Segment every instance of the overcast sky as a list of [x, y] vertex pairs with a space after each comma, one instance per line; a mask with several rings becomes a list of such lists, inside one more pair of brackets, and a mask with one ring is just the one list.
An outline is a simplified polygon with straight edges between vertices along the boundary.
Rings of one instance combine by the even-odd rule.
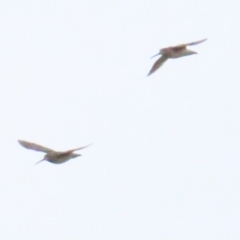
[[[4, 240], [197, 240], [239, 240], [240, 236], [240, 72], [240, 48], [239, 19], [240, 5], [239, 1], [141, 0], [102, 1], [92, 0], [67, 0], [37, 1], [9, 0], [0, 2], [0, 117], [1, 146], [0, 177], [0, 238]], [[43, 153], [26, 150], [18, 144], [17, 139], [31, 141], [58, 150], [65, 150], [93, 143], [90, 147], [78, 152], [83, 155], [58, 166], [45, 161], [35, 166], [36, 162], [43, 158]], [[159, 70], [150, 76], [146, 77], [155, 60], [149, 58], [158, 52], [160, 48], [197, 40], [208, 38], [206, 42], [190, 47], [197, 55], [167, 61]]]

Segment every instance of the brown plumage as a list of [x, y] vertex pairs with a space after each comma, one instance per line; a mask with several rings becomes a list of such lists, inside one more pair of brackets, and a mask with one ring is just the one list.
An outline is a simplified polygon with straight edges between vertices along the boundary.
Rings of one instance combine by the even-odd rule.
[[22, 140], [18, 140], [19, 144], [28, 149], [42, 152], [46, 153], [43, 159], [36, 163], [36, 164], [40, 162], [45, 160], [50, 162], [53, 163], [58, 164], [63, 163], [73, 158], [75, 158], [82, 155], [74, 153], [74, 151], [78, 150], [83, 149], [91, 145], [91, 144], [82, 147], [69, 150], [62, 152], [58, 152], [43, 146], [30, 142], [29, 142]]
[[198, 54], [197, 53], [186, 48], [189, 46], [199, 44], [207, 40], [208, 39], [204, 39], [202, 40], [201, 40], [185, 44], [181, 44], [176, 46], [171, 46], [166, 48], [160, 49], [159, 53], [153, 56], [152, 58], [156, 56], [161, 55], [161, 57], [155, 62], [148, 75], [149, 76], [162, 66], [164, 62], [168, 60], [170, 58], [177, 58], [194, 54]]

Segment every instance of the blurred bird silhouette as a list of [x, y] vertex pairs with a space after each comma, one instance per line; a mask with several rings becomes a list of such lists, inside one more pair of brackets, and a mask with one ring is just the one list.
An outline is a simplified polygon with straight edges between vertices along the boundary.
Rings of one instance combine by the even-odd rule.
[[188, 49], [187, 50], [187, 46], [189, 46], [199, 44], [207, 40], [208, 39], [205, 39], [201, 40], [185, 44], [181, 44], [176, 46], [173, 46], [165, 48], [160, 49], [159, 53], [150, 58], [160, 55], [162, 56], [155, 62], [148, 75], [149, 76], [162, 66], [164, 62], [168, 60], [170, 58], [177, 58], [186, 56], [194, 54], [196, 54], [198, 53]]
[[91, 144], [82, 147], [69, 150], [62, 152], [58, 152], [48, 148], [42, 146], [31, 142], [29, 142], [22, 140], [18, 140], [19, 144], [28, 149], [42, 152], [46, 153], [43, 159], [36, 163], [37, 164], [44, 160], [48, 161], [52, 163], [59, 164], [63, 163], [73, 158], [75, 158], [81, 156], [81, 154], [77, 154], [73, 152], [75, 151], [86, 148], [87, 147], [91, 145]]

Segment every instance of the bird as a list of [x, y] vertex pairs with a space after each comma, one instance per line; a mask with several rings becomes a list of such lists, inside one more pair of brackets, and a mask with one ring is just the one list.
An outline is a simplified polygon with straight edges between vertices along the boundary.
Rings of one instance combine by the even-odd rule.
[[55, 151], [46, 147], [30, 142], [22, 140], [18, 140], [19, 144], [24, 147], [28, 149], [42, 152], [46, 153], [43, 159], [36, 163], [37, 164], [45, 160], [52, 163], [56, 164], [60, 164], [65, 162], [73, 158], [75, 158], [81, 156], [81, 154], [74, 153], [74, 151], [78, 150], [83, 149], [91, 145], [91, 144], [81, 147], [61, 152]]
[[151, 75], [153, 73], [161, 67], [165, 61], [166, 61], [170, 58], [172, 58], [172, 59], [186, 56], [194, 54], [196, 54], [198, 53], [188, 49], [187, 50], [187, 46], [189, 46], [199, 44], [207, 40], [208, 39], [203, 39], [201, 40], [189, 43], [183, 44], [178, 45], [160, 49], [159, 53], [151, 57], [151, 58], [161, 55], [161, 57], [155, 62], [147, 76]]

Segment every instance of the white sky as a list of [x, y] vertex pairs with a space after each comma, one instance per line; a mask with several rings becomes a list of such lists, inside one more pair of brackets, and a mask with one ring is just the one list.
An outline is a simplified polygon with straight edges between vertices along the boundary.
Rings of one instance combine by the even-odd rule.
[[[106, 1], [88, 0], [68, 0], [37, 1], [9, 0], [0, 2], [0, 74], [1, 78], [0, 101], [1, 160], [0, 165], [0, 238], [4, 240], [146, 240], [239, 240], [240, 236], [240, 113], [240, 65], [239, 61], [240, 49], [239, 19], [240, 5], [239, 1], [137, 0]], [[80, 151], [84, 155], [59, 166], [45, 162], [38, 165], [33, 165], [42, 158], [44, 154], [24, 149], [17, 143], [17, 139], [32, 141], [57, 150], [64, 150], [93, 143], [91, 147]], [[190, 48], [200, 54], [166, 62], [154, 75], [146, 77], [155, 59], [148, 59], [163, 47], [197, 40], [208, 37], [206, 42]]]

